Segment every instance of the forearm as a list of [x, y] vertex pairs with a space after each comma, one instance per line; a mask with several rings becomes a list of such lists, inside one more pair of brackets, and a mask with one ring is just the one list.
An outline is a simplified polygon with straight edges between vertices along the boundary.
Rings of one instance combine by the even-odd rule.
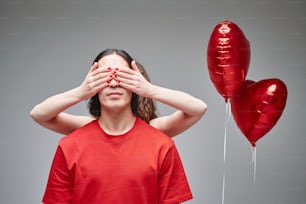
[[32, 109], [30, 114], [33, 119], [38, 122], [48, 121], [53, 119], [54, 118], [59, 114], [68, 108], [82, 101], [83, 99], [81, 93], [80, 95], [79, 87], [67, 91], [53, 96], [52, 96], [46, 99], [40, 103], [38, 104]]
[[182, 91], [175, 90], [162, 87], [154, 85], [152, 85], [149, 92], [148, 97], [165, 104], [170, 106], [183, 112], [188, 115], [202, 115], [206, 112], [207, 107], [206, 103], [199, 99], [189, 94]]
[[187, 116], [200, 116], [204, 113], [206, 109], [206, 105], [203, 101], [188, 94], [184, 92], [166, 88], [162, 87], [152, 84], [142, 76], [137, 66], [134, 65], [133, 70], [128, 68], [121, 68], [118, 72], [118, 79], [122, 87], [127, 89], [135, 93], [144, 97], [153, 99], [170, 106], [183, 112]]

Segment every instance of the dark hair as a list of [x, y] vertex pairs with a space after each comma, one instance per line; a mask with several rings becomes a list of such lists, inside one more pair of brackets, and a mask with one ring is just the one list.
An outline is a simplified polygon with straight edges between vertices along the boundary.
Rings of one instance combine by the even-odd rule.
[[[132, 99], [131, 104], [132, 112], [138, 117], [139, 117], [145, 121], [148, 122], [152, 119], [156, 118], [157, 116], [155, 112], [156, 112], [156, 108], [154, 103], [152, 99], [146, 98], [138, 95], [134, 93], [132, 93]], [[126, 51], [119, 49], [106, 49], [97, 55], [97, 56], [94, 60], [94, 62], [98, 62], [99, 60], [105, 56], [113, 54], [116, 54], [122, 57], [131, 66], [133, 59]], [[98, 118], [101, 114], [101, 108], [99, 98], [97, 93], [95, 96], [91, 97], [91, 98], [88, 103], [88, 106], [90, 114]], [[139, 62], [136, 62], [136, 64], [142, 74], [146, 80], [150, 81], [149, 77], [144, 68]]]

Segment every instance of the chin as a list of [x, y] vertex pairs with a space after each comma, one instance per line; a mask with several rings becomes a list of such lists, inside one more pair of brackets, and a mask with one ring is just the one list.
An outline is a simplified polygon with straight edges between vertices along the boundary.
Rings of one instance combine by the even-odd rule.
[[124, 109], [132, 107], [131, 106], [131, 104], [130, 103], [126, 103], [122, 101], [118, 100], [117, 101], [113, 100], [111, 101], [110, 101], [102, 106], [104, 106], [104, 108], [118, 110], [118, 109], [120, 110]]

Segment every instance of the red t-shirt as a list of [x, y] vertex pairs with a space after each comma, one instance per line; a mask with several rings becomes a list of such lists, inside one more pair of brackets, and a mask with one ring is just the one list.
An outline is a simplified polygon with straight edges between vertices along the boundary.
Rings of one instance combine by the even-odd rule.
[[61, 139], [54, 157], [46, 189], [43, 199], [44, 204], [137, 204], [177, 204], [183, 202], [192, 198], [192, 196], [186, 176], [178, 153], [173, 141], [167, 136], [158, 130], [150, 126], [139, 118], [137, 118], [132, 129], [123, 135], [117, 136], [112, 136], [107, 134], [101, 129], [97, 120], [90, 123]]

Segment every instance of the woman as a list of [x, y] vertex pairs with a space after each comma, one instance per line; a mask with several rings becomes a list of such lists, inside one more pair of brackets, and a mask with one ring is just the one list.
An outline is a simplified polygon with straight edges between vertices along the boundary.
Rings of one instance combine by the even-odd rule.
[[[45, 193], [43, 199], [44, 204], [71, 203], [75, 204], [94, 203], [140, 203], [144, 204], [155, 203], [169, 203], [178, 204], [193, 198], [192, 196], [182, 163], [174, 143], [168, 136], [150, 125], [140, 118], [138, 93], [165, 101], [172, 104], [163, 94], [173, 92], [152, 85], [144, 80], [137, 80], [138, 76], [134, 78], [130, 71], [131, 58], [127, 53], [116, 50], [106, 50], [96, 61], [100, 67], [105, 67], [105, 82], [91, 98], [89, 104], [90, 113], [98, 118], [83, 126], [61, 139], [53, 160]], [[181, 120], [184, 114], [173, 115]], [[148, 95], [147, 91], [153, 92]], [[137, 69], [134, 62], [134, 69]], [[195, 121], [191, 119], [190, 123]]]
[[[126, 51], [114, 49], [107, 49], [100, 53], [96, 58], [85, 79], [81, 85], [75, 88], [60, 94], [50, 97], [34, 107], [31, 112], [32, 118], [41, 125], [49, 129], [62, 134], [68, 134], [95, 119], [98, 115], [93, 115], [93, 117], [74, 115], [62, 112], [72, 106], [97, 94], [102, 89], [107, 86], [110, 77], [116, 77], [122, 87], [132, 91], [139, 96], [140, 104], [139, 110], [141, 118], [148, 122], [152, 126], [160, 130], [170, 137], [173, 137], [189, 128], [199, 120], [206, 111], [207, 106], [203, 101], [183, 92], [166, 88], [151, 84], [144, 69], [140, 64], [133, 61], [129, 63], [132, 69], [124, 67], [117, 67], [118, 70], [108, 70], [109, 67], [101, 66], [97, 62], [104, 56], [113, 52], [123, 56], [127, 55]], [[170, 115], [161, 117], [157, 117], [155, 113], [155, 107], [152, 100], [157, 100], [178, 110]]]

